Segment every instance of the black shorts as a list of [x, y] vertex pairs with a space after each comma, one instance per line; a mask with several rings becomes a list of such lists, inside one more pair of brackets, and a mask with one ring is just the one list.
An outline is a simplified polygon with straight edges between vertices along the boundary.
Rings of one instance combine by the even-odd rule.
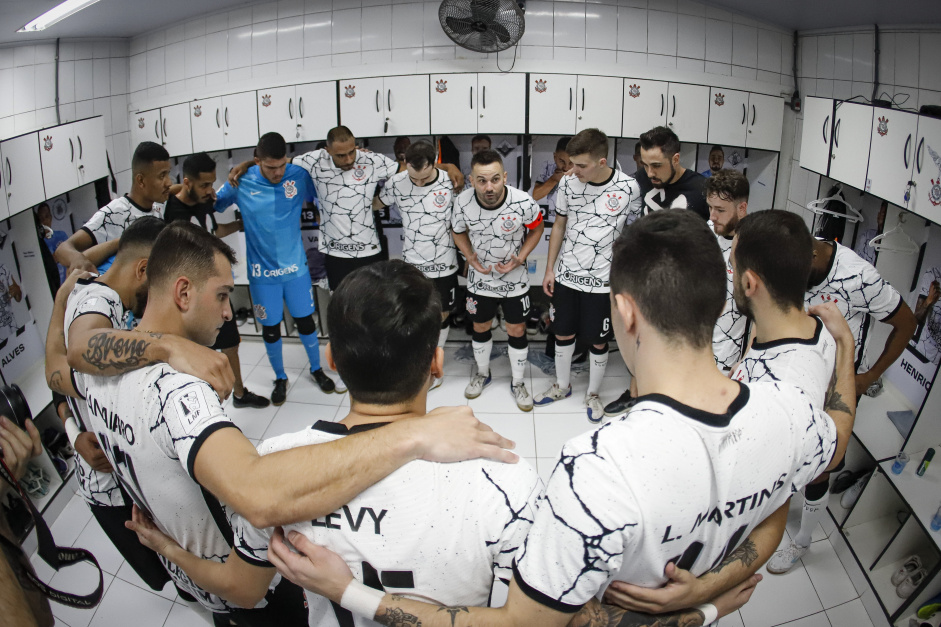
[[221, 350], [233, 348], [238, 346], [240, 342], [240, 336], [237, 323], [233, 318], [223, 324], [219, 331], [215, 343], [210, 347], [214, 350]]
[[458, 284], [456, 273], [451, 275], [431, 279], [434, 283], [439, 295], [443, 313], [450, 313], [454, 308], [456, 300], [456, 295]]
[[504, 319], [508, 324], [523, 324], [530, 310], [530, 299], [528, 293], [518, 296], [501, 298], [479, 295], [467, 292], [466, 309], [474, 323], [482, 323], [491, 321], [495, 317], [498, 305], [502, 307]]
[[331, 291], [335, 291], [345, 277], [357, 269], [382, 260], [382, 253], [371, 256], [359, 258], [345, 258], [326, 255], [324, 264], [328, 280], [328, 284]]
[[557, 336], [576, 336], [581, 340], [592, 345], [606, 343], [613, 338], [611, 322], [610, 293], [592, 293], [575, 290], [556, 281], [550, 308], [551, 331]]

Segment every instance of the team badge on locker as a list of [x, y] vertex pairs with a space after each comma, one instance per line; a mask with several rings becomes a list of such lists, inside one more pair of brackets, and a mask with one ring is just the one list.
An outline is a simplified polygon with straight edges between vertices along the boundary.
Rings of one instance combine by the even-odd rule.
[[640, 86], [635, 84], [629, 86], [628, 93], [630, 97], [635, 98], [640, 97]]
[[889, 120], [883, 116], [878, 118], [878, 122], [877, 131], [880, 136], [885, 136], [888, 132], [888, 124]]
[[344, 96], [348, 98], [352, 98], [355, 97], [355, 86], [353, 85], [347, 85], [344, 89]]
[[535, 91], [538, 93], [543, 93], [547, 91], [547, 81], [543, 79], [539, 79], [535, 81]]
[[267, 107], [271, 105], [272, 99], [271, 101], [271, 96], [268, 94], [266, 94], [262, 96], [262, 106]]
[[445, 93], [447, 90], [447, 81], [442, 79], [437, 81], [436, 82], [436, 92], [441, 93]]
[[715, 96], [715, 104], [718, 106], [723, 106], [724, 104], [724, 94], [720, 93], [716, 93]]

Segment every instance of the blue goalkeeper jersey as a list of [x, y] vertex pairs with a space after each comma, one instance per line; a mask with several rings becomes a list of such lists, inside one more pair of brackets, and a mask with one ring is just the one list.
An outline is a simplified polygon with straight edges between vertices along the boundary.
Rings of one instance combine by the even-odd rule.
[[216, 211], [220, 212], [235, 203], [241, 211], [247, 245], [248, 277], [250, 282], [271, 284], [287, 282], [297, 277], [297, 273], [307, 271], [307, 261], [300, 230], [301, 213], [304, 201], [312, 202], [315, 197], [314, 187], [309, 174], [304, 168], [288, 163], [283, 177], [279, 183], [273, 184], [264, 177], [257, 166], [252, 166], [241, 179], [238, 188], [233, 188], [228, 182], [217, 192]]

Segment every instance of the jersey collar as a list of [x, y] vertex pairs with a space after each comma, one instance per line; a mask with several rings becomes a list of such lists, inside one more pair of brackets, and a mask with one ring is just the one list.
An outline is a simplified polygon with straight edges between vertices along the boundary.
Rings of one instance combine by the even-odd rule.
[[617, 171], [615, 168], [611, 168], [612, 171], [609, 177], [604, 181], [600, 183], [594, 183], [588, 180], [587, 184], [592, 186], [601, 187], [608, 185], [612, 181], [615, 176]]
[[749, 388], [740, 382], [735, 381], [739, 386], [739, 392], [735, 399], [731, 402], [726, 412], [722, 414], [712, 413], [686, 405], [666, 395], [655, 393], [639, 397], [636, 402], [651, 401], [665, 405], [686, 417], [712, 427], [725, 427], [729, 425], [734, 415], [746, 405], [750, 396]]
[[350, 435], [367, 431], [381, 427], [390, 423], [384, 422], [369, 423], [356, 425], [350, 428], [343, 424], [321, 420], [312, 425], [311, 429], [316, 430], [335, 435]]
[[757, 342], [753, 342], [752, 349], [759, 350], [763, 350], [789, 344], [804, 345], [815, 345], [819, 342], [821, 333], [823, 328], [823, 323], [819, 318], [814, 317], [816, 322], [815, 331], [813, 337], [809, 339], [801, 338], [783, 338], [762, 343]]
[[125, 194], [124, 197], [130, 204], [138, 209], [143, 212], [149, 213], [153, 211], [153, 207], [144, 207], [135, 202], [128, 194]]

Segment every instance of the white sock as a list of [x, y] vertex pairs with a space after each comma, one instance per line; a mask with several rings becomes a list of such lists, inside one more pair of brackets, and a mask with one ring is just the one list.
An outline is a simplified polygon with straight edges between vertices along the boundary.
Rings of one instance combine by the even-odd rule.
[[472, 345], [475, 358], [478, 368], [478, 374], [486, 376], [490, 374], [490, 359], [493, 343], [492, 339], [485, 342], [472, 341]]
[[821, 521], [826, 514], [826, 506], [828, 501], [829, 491], [817, 501], [804, 501], [801, 519], [801, 524], [800, 529], [797, 534], [793, 539], [794, 543], [800, 546], [805, 547], [810, 545], [811, 541], [812, 532]]
[[438, 348], [444, 348], [448, 337], [450, 326], [447, 326], [439, 331]]
[[528, 360], [528, 346], [525, 348], [520, 348], [508, 347], [508, 354], [510, 362], [513, 385], [524, 381], [525, 368]]
[[572, 360], [575, 352], [575, 343], [563, 346], [560, 346], [557, 340], [555, 347], [555, 360], [557, 383], [561, 389], [565, 389], [570, 385]]
[[604, 354], [596, 354], [590, 351], [590, 366], [589, 377], [588, 394], [598, 394], [601, 386], [606, 368], [609, 354], [607, 350]]

